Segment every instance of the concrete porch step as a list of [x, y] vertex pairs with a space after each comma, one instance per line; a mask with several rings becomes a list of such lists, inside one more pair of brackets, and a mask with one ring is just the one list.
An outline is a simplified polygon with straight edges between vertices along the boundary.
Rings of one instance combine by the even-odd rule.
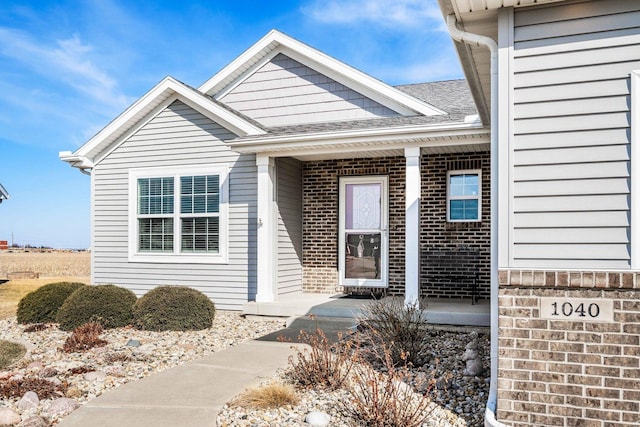
[[312, 334], [321, 329], [330, 342], [335, 342], [342, 336], [349, 333], [349, 331], [354, 329], [357, 325], [356, 319], [345, 317], [300, 316], [302, 317], [292, 317], [288, 319], [286, 328], [277, 331], [257, 339], [260, 341], [276, 341], [299, 342], [300, 334], [303, 330]]

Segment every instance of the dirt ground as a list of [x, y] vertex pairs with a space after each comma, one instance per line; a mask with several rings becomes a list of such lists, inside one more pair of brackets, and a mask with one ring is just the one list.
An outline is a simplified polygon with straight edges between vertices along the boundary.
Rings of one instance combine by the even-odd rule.
[[[30, 292], [46, 284], [55, 282], [66, 281], [80, 282], [90, 284], [90, 252], [26, 252], [22, 253], [16, 252], [0, 252], [0, 319], [14, 316], [17, 305], [21, 298]], [[18, 279], [7, 281], [7, 274], [13, 272], [32, 272], [40, 274], [38, 279]]]

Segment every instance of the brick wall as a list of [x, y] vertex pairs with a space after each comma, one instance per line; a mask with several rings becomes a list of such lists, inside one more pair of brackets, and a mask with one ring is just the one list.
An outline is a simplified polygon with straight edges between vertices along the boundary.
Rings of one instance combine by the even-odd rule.
[[[389, 176], [389, 295], [404, 295], [405, 253], [404, 243], [405, 235], [405, 157], [387, 157], [389, 158], [332, 160], [304, 162], [303, 170], [303, 291], [308, 292], [339, 292], [338, 285], [338, 181], [341, 176], [383, 175]], [[488, 153], [423, 155], [422, 164], [421, 246], [426, 251], [430, 248], [439, 248], [445, 250], [464, 248], [475, 250], [479, 253], [480, 271], [479, 291], [482, 297], [489, 298], [489, 262], [490, 204], [489, 191], [490, 187], [489, 166], [490, 158]], [[481, 223], [447, 223], [446, 218], [446, 178], [447, 170], [482, 169], [483, 214]], [[421, 275], [422, 294], [427, 296], [450, 297], [471, 297], [470, 287], [439, 283], [427, 287], [427, 274], [424, 270]], [[422, 270], [430, 267], [423, 263]]]
[[405, 157], [389, 157], [372, 159], [351, 159], [304, 162], [303, 168], [303, 292], [330, 292], [341, 291], [338, 287], [338, 204], [339, 176], [385, 175], [389, 177], [389, 291], [394, 292], [404, 292], [404, 203]]
[[[421, 261], [421, 294], [428, 297], [455, 298], [471, 297], [470, 287], [451, 282], [442, 274], [430, 274], [433, 268], [439, 268], [436, 263], [430, 263], [427, 254], [436, 251], [456, 251], [462, 249], [472, 250], [478, 253], [479, 273], [478, 293], [481, 298], [490, 298], [490, 153], [482, 153], [426, 155], [422, 157], [421, 174], [422, 183], [421, 206], [421, 231], [420, 245], [423, 250]], [[482, 169], [482, 222], [446, 222], [446, 211], [447, 171], [467, 169]]]
[[[515, 426], [623, 426], [640, 425], [640, 274], [599, 271], [505, 271], [499, 272], [500, 292], [498, 403], [497, 417], [501, 422]], [[610, 300], [613, 305], [613, 322], [596, 322], [589, 320], [552, 320], [541, 318], [540, 307], [542, 297], [578, 299], [585, 302]]]

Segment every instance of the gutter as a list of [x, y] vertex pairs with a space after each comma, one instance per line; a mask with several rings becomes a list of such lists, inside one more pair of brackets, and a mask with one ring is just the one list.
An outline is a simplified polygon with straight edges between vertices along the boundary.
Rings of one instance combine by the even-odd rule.
[[496, 420], [497, 400], [498, 354], [498, 307], [499, 288], [498, 279], [498, 246], [497, 242], [498, 220], [498, 123], [498, 50], [496, 42], [489, 37], [462, 31], [457, 26], [455, 15], [448, 15], [446, 19], [447, 27], [450, 35], [455, 41], [471, 45], [488, 48], [491, 56], [491, 95], [490, 99], [491, 107], [490, 117], [491, 141], [491, 168], [490, 199], [491, 221], [490, 253], [491, 315], [491, 369], [490, 388], [485, 415], [485, 426], [496, 427], [507, 427]]

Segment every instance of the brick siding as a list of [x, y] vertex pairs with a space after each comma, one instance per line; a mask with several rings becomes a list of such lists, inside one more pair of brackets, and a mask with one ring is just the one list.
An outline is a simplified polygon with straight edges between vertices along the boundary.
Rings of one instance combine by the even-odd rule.
[[[339, 178], [347, 176], [384, 175], [389, 177], [389, 267], [388, 274], [389, 286], [387, 293], [391, 295], [404, 295], [405, 254], [405, 157], [386, 157], [386, 158], [313, 161], [303, 163], [303, 292], [331, 292], [342, 291], [338, 286], [338, 200]], [[480, 275], [479, 290], [481, 297], [488, 298], [490, 293], [489, 278], [489, 240], [490, 226], [489, 197], [490, 179], [488, 171], [490, 158], [488, 153], [448, 154], [422, 156], [421, 243], [424, 252], [434, 247], [446, 250], [465, 248], [479, 252]], [[446, 170], [482, 169], [483, 214], [481, 223], [447, 223], [446, 218]], [[421, 276], [422, 296], [453, 297], [459, 298], [472, 296], [470, 287], [439, 283], [435, 286], [427, 286], [427, 265], [423, 262]]]
[[405, 157], [389, 157], [387, 158], [331, 160], [308, 162], [303, 163], [303, 292], [333, 292], [343, 290], [338, 287], [338, 208], [339, 176], [385, 175], [389, 177], [389, 288], [404, 293], [404, 203]]
[[[421, 230], [420, 245], [423, 250], [421, 261], [421, 295], [428, 297], [453, 298], [471, 298], [471, 288], [467, 285], [447, 281], [442, 273], [434, 275], [444, 279], [434, 281], [429, 280], [431, 269], [438, 268], [437, 263], [430, 264], [426, 253], [430, 251], [445, 251], [454, 252], [461, 249], [472, 250], [478, 253], [479, 272], [478, 295], [482, 298], [490, 298], [490, 154], [486, 152], [466, 154], [444, 154], [423, 156], [421, 167], [422, 190], [421, 199], [421, 217], [420, 224]], [[482, 173], [482, 222], [447, 222], [446, 211], [447, 171], [481, 169]], [[457, 276], [456, 272], [452, 271], [452, 276]]]
[[[558, 271], [504, 270], [499, 272], [500, 291], [498, 402], [497, 418], [502, 422], [514, 426], [619, 426], [640, 425], [640, 274], [599, 271]], [[613, 301], [613, 322], [601, 322], [570, 320], [549, 320], [540, 318], [540, 297], [608, 299]]]

